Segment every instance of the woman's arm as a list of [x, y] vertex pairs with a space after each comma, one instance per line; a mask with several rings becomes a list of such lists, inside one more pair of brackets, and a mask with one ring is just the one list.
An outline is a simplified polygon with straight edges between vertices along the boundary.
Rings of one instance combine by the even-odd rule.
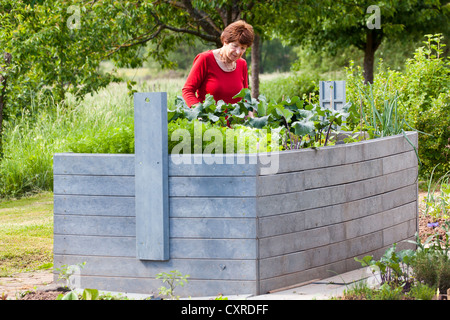
[[182, 95], [185, 101], [189, 107], [198, 103], [201, 102], [196, 95], [197, 91], [203, 82], [206, 75], [206, 69], [207, 71], [205, 55], [199, 53], [194, 60], [193, 65], [188, 76], [184, 86], [182, 89]]

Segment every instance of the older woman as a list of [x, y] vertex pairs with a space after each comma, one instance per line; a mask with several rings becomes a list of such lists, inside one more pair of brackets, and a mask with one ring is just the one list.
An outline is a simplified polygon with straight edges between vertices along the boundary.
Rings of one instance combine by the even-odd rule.
[[227, 103], [237, 103], [241, 98], [235, 99], [232, 98], [244, 88], [248, 88], [248, 72], [247, 63], [242, 57], [248, 47], [252, 46], [254, 35], [252, 26], [241, 20], [227, 26], [222, 33], [221, 40], [223, 45], [220, 49], [211, 50], [198, 54], [194, 60], [193, 66], [188, 76], [182, 91], [183, 98], [189, 107], [205, 100], [206, 94], [211, 94], [216, 101], [222, 100]]

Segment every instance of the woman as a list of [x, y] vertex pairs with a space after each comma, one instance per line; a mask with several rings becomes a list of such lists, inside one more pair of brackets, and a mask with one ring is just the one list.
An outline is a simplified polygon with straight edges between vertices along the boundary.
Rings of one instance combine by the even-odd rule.
[[242, 57], [248, 47], [252, 46], [254, 35], [252, 26], [241, 20], [227, 26], [222, 33], [221, 37], [222, 47], [218, 49], [206, 51], [197, 55], [182, 91], [183, 98], [189, 107], [204, 101], [206, 94], [211, 94], [216, 101], [222, 100], [226, 103], [237, 103], [240, 99], [231, 99], [244, 88], [248, 88], [248, 74], [247, 63]]

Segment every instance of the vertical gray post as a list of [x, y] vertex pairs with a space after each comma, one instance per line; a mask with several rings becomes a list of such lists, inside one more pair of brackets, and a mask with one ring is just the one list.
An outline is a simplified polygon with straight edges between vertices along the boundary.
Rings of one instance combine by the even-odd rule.
[[160, 261], [169, 259], [169, 233], [168, 168], [168, 144], [167, 111], [167, 93], [163, 92], [156, 93], [134, 93], [135, 147], [135, 187], [136, 233], [136, 250], [137, 258], [143, 260], [153, 260]]
[[345, 81], [319, 81], [319, 94], [320, 106], [324, 108], [332, 109], [336, 110], [340, 110], [346, 103]]

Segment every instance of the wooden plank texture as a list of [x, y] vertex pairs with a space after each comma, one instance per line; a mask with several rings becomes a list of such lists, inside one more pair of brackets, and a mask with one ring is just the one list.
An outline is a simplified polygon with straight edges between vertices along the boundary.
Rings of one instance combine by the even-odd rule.
[[135, 125], [135, 199], [136, 221], [136, 249], [137, 257], [142, 260], [169, 260], [169, 214], [168, 163], [168, 140], [167, 117], [167, 93], [134, 93]]

